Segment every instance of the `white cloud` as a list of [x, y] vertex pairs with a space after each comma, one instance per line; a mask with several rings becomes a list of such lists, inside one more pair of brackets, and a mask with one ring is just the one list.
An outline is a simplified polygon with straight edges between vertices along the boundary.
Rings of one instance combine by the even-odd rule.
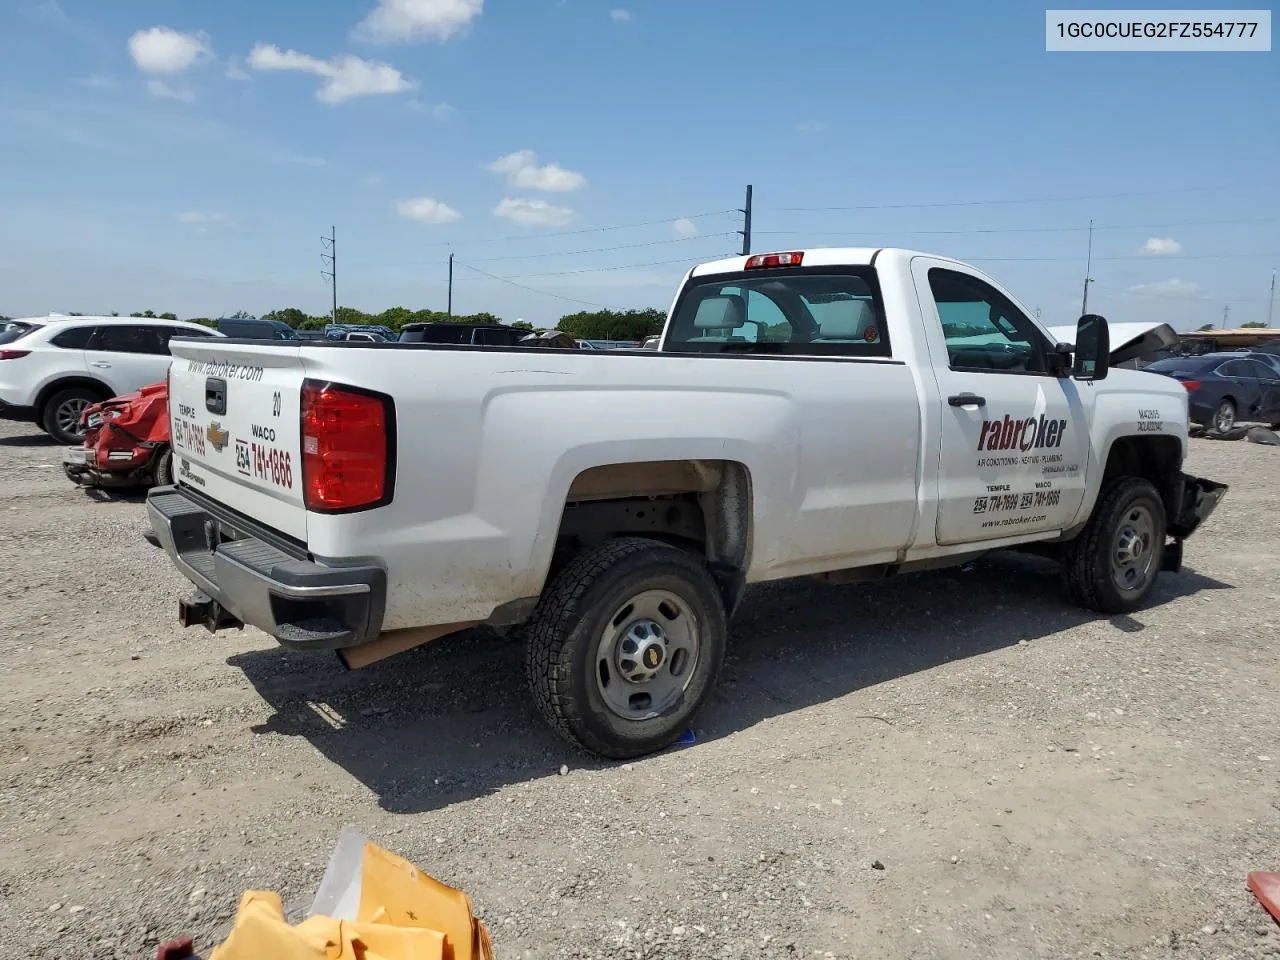
[[196, 211], [185, 211], [178, 214], [178, 219], [181, 223], [193, 225], [202, 225], [226, 223], [228, 219], [225, 214]]
[[829, 125], [823, 121], [814, 119], [810, 119], [798, 123], [795, 128], [796, 132], [808, 136], [817, 136], [826, 133], [829, 129]]
[[177, 75], [206, 60], [212, 55], [208, 35], [203, 32], [186, 34], [175, 31], [167, 27], [159, 26], [135, 32], [128, 41], [129, 52], [138, 69], [146, 73]]
[[587, 186], [587, 179], [580, 173], [565, 169], [553, 163], [538, 167], [537, 155], [534, 151], [526, 149], [509, 154], [489, 164], [488, 169], [492, 172], [506, 175], [509, 186], [517, 188], [539, 190], [545, 192], [572, 192]]
[[195, 95], [191, 90], [184, 88], [176, 88], [162, 80], [153, 78], [146, 83], [148, 92], [157, 97], [176, 100], [185, 103], [192, 103], [195, 99]]
[[573, 216], [573, 209], [552, 205], [543, 199], [505, 198], [493, 210], [494, 215], [523, 225], [538, 226], [562, 226], [570, 222]]
[[354, 39], [376, 43], [408, 42], [427, 39], [445, 41], [464, 32], [482, 12], [484, 0], [379, 0], [378, 4], [353, 31]]
[[680, 218], [672, 223], [673, 230], [677, 237], [687, 239], [697, 236], [699, 232], [697, 225], [691, 220], [686, 218]]
[[120, 85], [118, 81], [111, 77], [99, 75], [91, 75], [79, 81], [80, 85], [88, 89], [96, 90], [106, 92], [114, 92], [118, 90]]
[[324, 81], [316, 93], [317, 100], [329, 104], [337, 104], [356, 97], [401, 93], [414, 88], [416, 84], [408, 80], [395, 68], [387, 64], [365, 60], [351, 55], [345, 55], [326, 61], [292, 50], [282, 51], [278, 46], [259, 44], [250, 53], [248, 63], [251, 68], [261, 71], [297, 71], [323, 77]]
[[1202, 287], [1197, 283], [1174, 278], [1166, 280], [1140, 284], [1129, 287], [1126, 292], [1134, 295], [1173, 298], [1187, 298], [1196, 296]]
[[451, 223], [461, 219], [461, 214], [442, 202], [430, 197], [422, 197], [396, 201], [395, 209], [398, 215], [406, 219], [432, 225], [441, 225]]
[[241, 67], [238, 58], [232, 58], [228, 61], [225, 73], [227, 78], [236, 81], [249, 81], [252, 77]]
[[610, 16], [614, 22], [625, 23], [632, 21], [633, 17], [632, 13], [626, 9], [616, 8], [610, 11]]
[[1153, 237], [1148, 239], [1142, 248], [1141, 253], [1148, 255], [1175, 255], [1181, 252], [1183, 245], [1171, 238], [1165, 238]]
[[429, 104], [415, 98], [406, 104], [406, 109], [414, 113], [425, 115], [438, 122], [447, 122], [457, 115], [457, 110], [452, 105], [443, 102], [435, 104]]

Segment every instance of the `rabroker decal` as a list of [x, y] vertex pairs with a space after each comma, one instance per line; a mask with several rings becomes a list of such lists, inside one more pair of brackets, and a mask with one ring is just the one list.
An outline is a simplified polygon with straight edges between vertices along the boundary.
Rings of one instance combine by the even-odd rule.
[[259, 382], [264, 378], [264, 368], [260, 366], [233, 363], [228, 361], [206, 361], [193, 359], [188, 361], [188, 372], [225, 379], [236, 379], [244, 381]]
[[1000, 420], [983, 422], [977, 446], [977, 450], [998, 451], [1018, 450], [1024, 453], [1034, 449], [1051, 449], [1060, 447], [1065, 437], [1067, 419], [1049, 419], [1043, 416], [1013, 420], [1007, 414]]

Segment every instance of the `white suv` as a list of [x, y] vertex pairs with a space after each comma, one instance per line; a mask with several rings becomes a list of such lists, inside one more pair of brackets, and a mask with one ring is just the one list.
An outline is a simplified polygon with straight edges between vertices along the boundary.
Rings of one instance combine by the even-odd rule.
[[34, 423], [63, 444], [76, 444], [83, 436], [79, 417], [87, 406], [165, 379], [170, 361], [169, 338], [222, 336], [215, 331], [194, 323], [156, 319], [56, 315], [18, 320], [0, 328], [0, 418]]

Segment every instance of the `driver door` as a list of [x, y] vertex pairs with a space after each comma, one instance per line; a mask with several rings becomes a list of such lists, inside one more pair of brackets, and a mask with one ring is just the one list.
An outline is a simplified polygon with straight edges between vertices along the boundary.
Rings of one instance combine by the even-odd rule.
[[1000, 290], [954, 263], [918, 258], [913, 263], [913, 274], [928, 334], [941, 411], [941, 428], [937, 453], [938, 505], [936, 541], [944, 545], [1008, 538], [1063, 529], [1073, 520], [1083, 500], [1089, 448], [1088, 415], [1077, 381], [1049, 373], [1051, 345], [1044, 333]]

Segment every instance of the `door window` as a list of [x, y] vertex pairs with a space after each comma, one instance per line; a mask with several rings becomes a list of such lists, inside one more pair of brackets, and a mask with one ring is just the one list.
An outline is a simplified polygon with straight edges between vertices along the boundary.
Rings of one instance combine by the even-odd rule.
[[951, 369], [961, 371], [1007, 373], [1047, 373], [1047, 344], [1035, 325], [1005, 297], [989, 285], [969, 275], [939, 268], [929, 269], [928, 278], [943, 330]]
[[107, 352], [137, 354], [162, 355], [167, 353], [167, 342], [161, 340], [155, 328], [151, 327], [130, 325], [111, 325], [97, 328], [97, 334], [90, 343], [88, 349]]
[[81, 350], [86, 349], [97, 328], [86, 326], [63, 330], [56, 334], [50, 341], [53, 345], [64, 349]]

